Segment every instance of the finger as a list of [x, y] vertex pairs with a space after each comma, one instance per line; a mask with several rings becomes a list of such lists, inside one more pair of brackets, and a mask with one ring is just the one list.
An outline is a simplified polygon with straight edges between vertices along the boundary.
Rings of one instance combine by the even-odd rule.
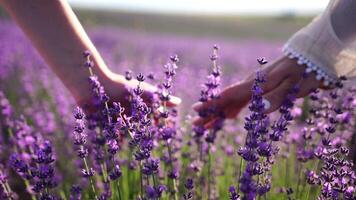
[[[277, 86], [283, 80], [289, 75], [290, 71], [290, 60], [282, 57], [275, 61], [266, 65], [261, 71], [262, 74], [265, 74], [267, 81], [266, 83], [262, 84], [262, 88], [264, 92], [268, 92]], [[243, 81], [229, 87], [223, 91], [221, 95], [221, 99], [230, 98], [234, 98], [234, 101], [238, 103], [243, 100], [250, 98], [251, 94], [251, 90], [254, 80], [256, 73], [252, 73], [248, 78]], [[204, 103], [197, 103], [192, 106], [195, 111], [199, 111], [201, 109], [205, 109], [211, 106], [212, 102], [210, 101]], [[218, 103], [224, 103], [223, 101], [219, 101]], [[288, 67], [285, 66], [288, 65]]]
[[261, 86], [264, 93], [265, 94], [273, 90], [281, 84], [287, 77], [291, 76], [291, 78], [294, 74], [298, 74], [300, 69], [299, 69], [294, 66], [293, 65], [288, 58], [283, 57], [279, 60], [278, 60], [272, 65], [275, 66], [268, 71], [267, 70], [266, 77], [266, 83], [262, 84]]
[[[237, 110], [241, 110], [241, 108], [245, 106], [251, 96], [251, 89], [253, 84], [253, 80], [246, 80], [248, 81], [241, 82], [231, 86], [226, 89], [220, 94], [220, 98], [216, 100], [210, 100], [204, 103], [200, 102], [194, 104], [193, 109], [197, 112], [207, 109], [214, 105], [218, 110], [222, 110], [225, 106], [231, 106]], [[277, 70], [267, 78], [274, 81], [269, 81], [261, 86], [264, 92], [268, 92], [279, 84], [280, 84], [282, 78], [284, 78], [286, 74], [286, 71], [282, 71]], [[271, 66], [269, 70], [274, 70]]]
[[208, 120], [208, 118], [204, 118], [197, 116], [193, 118], [193, 125], [199, 126], [197, 125], [203, 125], [212, 118], [211, 116]]
[[[219, 100], [210, 101], [202, 103], [200, 102], [193, 105], [193, 109], [198, 112], [208, 109], [213, 105], [216, 106], [217, 110], [225, 110], [224, 114], [227, 118], [231, 118], [235, 117], [240, 111], [248, 102], [251, 96], [251, 90], [254, 80], [255, 73], [244, 81], [229, 87], [222, 92]], [[269, 81], [261, 86], [265, 94], [272, 90], [276, 87], [291, 73], [290, 66], [290, 60], [281, 58], [277, 60], [261, 70], [261, 73], [264, 73]], [[202, 117], [198, 117], [194, 119], [193, 124], [198, 125], [203, 125], [209, 129], [220, 117], [215, 115], [215, 116]], [[288, 65], [288, 67], [285, 66]]]
[[298, 79], [294, 78], [287, 78], [276, 88], [263, 96], [264, 98], [265, 110], [266, 108], [265, 113], [270, 113], [276, 110], [280, 107], [290, 91], [292, 87], [298, 83]]
[[214, 111], [210, 109], [211, 110], [205, 109], [207, 110], [200, 110], [198, 114], [200, 115], [196, 117], [193, 120], [193, 124], [196, 125], [203, 125], [207, 123], [209, 121], [214, 118], [219, 117], [224, 115], [223, 110], [223, 109], [216, 110], [218, 109], [215, 106]]
[[218, 110], [222, 110], [225, 106], [230, 104], [237, 105], [241, 100], [250, 98], [249, 97], [249, 91], [251, 87], [251, 83], [249, 82], [241, 82], [224, 89], [221, 93], [219, 98], [218, 99], [210, 100], [204, 103], [200, 102], [196, 103], [192, 106], [195, 111], [198, 112], [209, 109], [213, 106]]
[[[242, 82], [235, 85], [231, 86], [223, 91], [220, 96], [220, 99], [216, 100], [212, 100], [203, 103], [199, 102], [193, 105], [193, 109], [197, 112], [203, 111], [215, 106], [217, 110], [223, 111], [225, 116], [229, 118], [237, 117], [236, 116], [240, 111], [246, 105], [250, 99], [251, 95], [251, 90], [253, 82], [249, 81], [250, 82]], [[215, 115], [211, 116], [203, 117], [198, 117], [193, 120], [193, 125], [203, 125], [207, 128], [211, 128], [215, 121], [219, 119], [219, 117]], [[273, 87], [274, 85], [273, 83], [268, 86]], [[274, 80], [279, 80], [275, 78]], [[274, 68], [270, 68], [271, 70]], [[277, 83], [274, 84], [277, 85]]]
[[202, 125], [206, 128], [211, 128], [214, 123], [222, 118], [226, 118], [227, 119], [236, 117], [236, 116], [241, 110], [241, 108], [245, 106], [248, 102], [248, 101], [244, 102], [243, 102], [240, 107], [233, 106], [229, 106], [223, 109], [223, 111], [218, 114], [213, 115], [205, 117], [198, 116], [193, 119], [193, 125]]
[[182, 101], [179, 97], [174, 96], [170, 96], [170, 100], [167, 102], [167, 106], [170, 107], [174, 107], [180, 104]]
[[316, 79], [314, 74], [310, 74], [307, 78], [303, 79], [301, 83], [300, 84], [300, 90], [297, 95], [297, 98], [305, 97], [306, 96], [314, 90], [318, 88], [320, 85], [320, 81], [319, 81]]
[[[234, 96], [249, 98], [250, 94], [251, 87], [252, 87], [255, 76], [255, 73], [251, 73], [246, 79], [242, 81], [232, 85], [224, 89], [220, 95], [221, 99], [213, 101], [211, 100], [208, 101], [203, 103], [202, 102], [198, 102], [194, 104], [193, 104], [192, 108], [196, 111], [198, 112], [199, 110], [206, 109], [212, 106], [213, 103], [216, 103], [217, 107], [220, 107], [228, 102], [229, 102], [229, 100], [234, 98]], [[263, 69], [263, 73], [268, 73], [275, 68], [276, 65], [270, 64]]]
[[213, 127], [214, 123], [215, 122], [220, 119], [223, 118], [215, 115], [212, 116], [206, 117], [205, 118], [199, 117], [198, 116], [193, 119], [193, 125], [200, 126], [204, 126], [204, 128], [209, 129]]
[[211, 120], [204, 124], [204, 126], [206, 129], [210, 129], [214, 127], [214, 125], [217, 121], [221, 119], [222, 118], [217, 118], [218, 117], [211, 119]]

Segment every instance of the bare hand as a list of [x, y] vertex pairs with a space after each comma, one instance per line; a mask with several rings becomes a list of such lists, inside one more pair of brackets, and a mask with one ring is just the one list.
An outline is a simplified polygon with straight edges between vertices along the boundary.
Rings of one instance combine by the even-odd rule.
[[[130, 104], [128, 99], [129, 93], [129, 89], [137, 87], [138, 83], [137, 79], [133, 79], [129, 81], [125, 79], [123, 75], [115, 74], [110, 72], [108, 75], [99, 78], [100, 83], [105, 87], [105, 91], [110, 98], [110, 102], [119, 102], [126, 109], [124, 110], [129, 110]], [[147, 104], [151, 104], [153, 94], [158, 89], [154, 86], [145, 82], [141, 82], [140, 87], [143, 91], [142, 98]], [[86, 96], [80, 95], [75, 95], [77, 102], [81, 106], [85, 106], [89, 105], [89, 108], [92, 103], [92, 96], [84, 95]], [[172, 95], [171, 98], [167, 103], [167, 107], [172, 107], [176, 106], [181, 103], [181, 99]], [[90, 91], [82, 91], [85, 92], [90, 95]]]
[[[262, 87], [264, 92], [263, 97], [271, 104], [266, 106], [266, 113], [272, 112], [278, 109], [292, 87], [300, 81], [300, 90], [296, 97], [303, 97], [309, 94], [312, 90], [321, 86], [321, 82], [316, 79], [314, 74], [311, 74], [306, 78], [302, 80], [302, 75], [305, 69], [305, 66], [301, 66], [297, 64], [296, 60], [292, 60], [285, 56], [284, 56], [266, 65], [261, 71], [266, 74], [267, 82], [262, 85]], [[230, 118], [235, 118], [241, 110], [249, 102], [251, 95], [251, 89], [254, 81], [255, 73], [252, 73], [246, 80], [239, 82], [228, 87], [222, 91], [219, 99], [203, 103], [199, 102], [193, 105], [193, 109], [198, 112], [208, 108], [214, 103], [219, 111], [223, 112], [225, 117]], [[210, 127], [220, 116], [211, 116], [206, 118], [196, 117], [193, 123], [196, 125], [203, 125], [206, 127]]]

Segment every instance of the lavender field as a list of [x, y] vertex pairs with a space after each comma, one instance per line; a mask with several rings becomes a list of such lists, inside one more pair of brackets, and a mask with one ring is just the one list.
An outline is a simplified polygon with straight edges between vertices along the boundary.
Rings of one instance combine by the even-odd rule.
[[[49, 69], [18, 27], [12, 21], [2, 20], [0, 26], [0, 199], [118, 199], [122, 200], [141, 199], [196, 199], [321, 199], [355, 199], [355, 188], [356, 178], [352, 156], [355, 149], [351, 149], [353, 135], [356, 131], [355, 109], [356, 105], [355, 95], [356, 89], [345, 80], [338, 88], [328, 91], [316, 91], [304, 99], [295, 100], [293, 90], [280, 110], [268, 115], [263, 114], [263, 103], [259, 89], [264, 81], [263, 74], [257, 73], [251, 102], [237, 119], [216, 122], [211, 130], [191, 124], [195, 114], [191, 107], [194, 102], [217, 98], [219, 91], [224, 87], [242, 79], [248, 74], [258, 70], [263, 61], [257, 62], [257, 58], [264, 57], [271, 60], [281, 55], [282, 41], [251, 38], [234, 40], [220, 37], [194, 37], [164, 33], [151, 33], [104, 25], [89, 27], [88, 31], [91, 38], [108, 65], [114, 72], [125, 74], [128, 70], [132, 71], [132, 78], [158, 85], [160, 89], [153, 97], [153, 105], [146, 105], [141, 99], [140, 84], [127, 95], [132, 104], [130, 112], [122, 109], [119, 102], [110, 103], [104, 87], [88, 69], [89, 82], [97, 110], [93, 113], [88, 114], [78, 107], [68, 91]], [[171, 93], [182, 98], [182, 104], [175, 108], [168, 108], [166, 104]], [[83, 66], [90, 61], [90, 52], [86, 52], [83, 59]], [[210, 115], [213, 109], [199, 115]]]

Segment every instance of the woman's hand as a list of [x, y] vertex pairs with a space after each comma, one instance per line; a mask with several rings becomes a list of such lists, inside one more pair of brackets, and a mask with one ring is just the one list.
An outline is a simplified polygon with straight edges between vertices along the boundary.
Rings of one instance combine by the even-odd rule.
[[[302, 75], [306, 66], [302, 66], [298, 65], [296, 60], [290, 59], [283, 55], [282, 57], [263, 66], [262, 72], [266, 74], [266, 82], [262, 86], [264, 92], [263, 96], [265, 100], [266, 108], [266, 113], [272, 112], [278, 109], [292, 87], [300, 81], [300, 90], [296, 97], [303, 97], [309, 94], [312, 90], [321, 86], [321, 82], [316, 79], [314, 74], [309, 74], [309, 76], [302, 80]], [[223, 112], [225, 117], [230, 118], [236, 117], [241, 110], [250, 101], [252, 87], [256, 73], [252, 73], [246, 80], [239, 82], [228, 87], [222, 91], [219, 99], [203, 103], [199, 102], [193, 105], [193, 109], [198, 112], [209, 107], [214, 103], [217, 107], [217, 110]], [[196, 125], [203, 125], [206, 127], [210, 127], [220, 116], [212, 116], [206, 118], [196, 117], [193, 123]]]
[[[135, 88], [140, 83], [136, 79], [126, 80], [124, 76], [110, 72], [106, 72], [105, 75], [99, 76], [99, 81], [104, 87], [105, 91], [110, 98], [110, 102], [119, 102], [127, 111], [130, 106], [128, 98], [130, 88]], [[76, 89], [75, 91], [82, 91], [82, 94], [73, 94], [78, 104], [83, 107], [87, 106], [92, 104], [92, 96], [90, 91], [85, 91], [82, 90], [88, 90], [88, 86], [84, 86], [80, 89]], [[143, 91], [142, 97], [144, 101], [148, 104], [150, 104], [152, 100], [153, 93], [156, 92], [157, 88], [150, 84], [145, 82], [141, 82], [140, 87]], [[172, 95], [171, 98], [167, 103], [167, 106], [172, 107], [176, 106], [181, 103], [181, 99]]]
[[[100, 82], [104, 87], [111, 101], [118, 101], [123, 105], [128, 107], [128, 100], [125, 98], [127, 93], [127, 87], [136, 87], [138, 83], [134, 80], [128, 81], [122, 76], [111, 72], [96, 49], [69, 5], [66, 1], [49, 1], [43, 0], [39, 2], [35, 3], [29, 1], [15, 0], [1, 0], [0, 3], [12, 17], [26, 34], [51, 69], [60, 79], [73, 96], [79, 105], [82, 106], [86, 104], [90, 106], [92, 102], [92, 97], [88, 80], [89, 74], [88, 70], [84, 65], [84, 58], [81, 56], [84, 51], [89, 51], [92, 55], [91, 57], [94, 64], [93, 71], [98, 77]], [[157, 89], [148, 83], [143, 83], [140, 88], [144, 90], [143, 97], [149, 104], [149, 96]], [[180, 103], [180, 99], [172, 96], [172, 101], [167, 105], [174, 106]], [[47, 20], [49, 16], [52, 20]]]

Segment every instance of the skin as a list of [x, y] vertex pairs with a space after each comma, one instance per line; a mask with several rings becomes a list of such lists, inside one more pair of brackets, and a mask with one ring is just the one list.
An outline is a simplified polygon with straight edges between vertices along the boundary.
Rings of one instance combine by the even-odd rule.
[[[296, 84], [300, 81], [300, 91], [297, 97], [303, 97], [309, 94], [312, 90], [317, 88], [328, 89], [323, 87], [321, 83], [315, 79], [315, 74], [308, 75], [308, 78], [301, 80], [301, 75], [305, 69], [306, 66], [298, 66], [296, 59], [290, 59], [285, 56], [281, 56], [280, 58], [267, 65], [263, 70], [267, 75], [267, 82], [263, 86], [264, 93], [263, 97], [270, 102], [270, 107], [265, 111], [268, 113], [275, 111], [280, 107], [288, 92]], [[236, 117], [243, 107], [245, 107], [251, 96], [251, 89], [255, 75], [252, 73], [246, 80], [239, 82], [224, 89], [221, 94], [221, 98], [214, 102], [217, 106], [218, 110], [222, 111], [228, 119]], [[356, 0], [342, 0], [338, 1], [334, 1], [338, 3], [332, 7], [331, 20], [332, 25], [337, 36], [344, 45], [354, 41], [356, 37], [356, 28], [353, 24], [355, 20], [349, 20], [352, 19], [356, 19], [356, 14], [355, 10], [356, 4]], [[218, 118], [216, 115], [209, 118], [204, 118], [196, 117], [193, 123], [196, 125], [203, 125], [209, 128]], [[204, 103], [197, 103], [193, 106], [194, 110], [198, 112], [211, 106], [214, 103], [211, 101]]]
[[[138, 83], [136, 80], [127, 81], [122, 75], [111, 72], [108, 67], [91, 41], [68, 3], [64, 0], [34, 0], [30, 1], [16, 0], [0, 0], [0, 3], [24, 32], [52, 70], [56, 74], [71, 93], [80, 106], [89, 105], [92, 103], [88, 79], [89, 73], [87, 68], [83, 66], [84, 60], [82, 54], [85, 50], [89, 50], [92, 54], [91, 58], [95, 65], [93, 71], [98, 77], [102, 85], [104, 86], [107, 93], [113, 101], [118, 101], [127, 107], [128, 103], [125, 97], [128, 87], [136, 87]], [[144, 91], [143, 96], [144, 100], [149, 101], [149, 96], [157, 89], [153, 86], [146, 83], [141, 83], [141, 87]], [[176, 97], [172, 97], [170, 102], [166, 105], [171, 106], [177, 105], [182, 101]]]
[[[302, 66], [298, 65], [296, 60], [290, 58], [283, 56], [272, 62], [267, 64], [262, 68], [262, 72], [266, 74], [267, 82], [262, 85], [263, 91], [264, 91], [263, 98], [270, 102], [270, 107], [266, 109], [265, 113], [270, 113], [278, 109], [292, 87], [299, 83], [300, 85], [300, 91], [297, 95], [298, 98], [306, 96], [314, 89], [321, 87], [321, 82], [316, 79], [314, 74], [310, 74], [307, 78], [302, 80], [301, 76], [304, 71], [306, 66]], [[219, 99], [203, 103], [199, 102], [193, 105], [193, 109], [198, 112], [202, 110], [206, 109], [214, 104], [220, 112], [221, 110], [227, 118], [235, 118], [238, 114], [248, 103], [251, 97], [251, 90], [255, 76], [255, 72], [254, 72], [244, 80], [227, 87], [222, 91]], [[196, 117], [193, 122], [196, 125], [203, 125], [209, 129], [215, 121], [220, 118], [217, 116], [212, 116], [207, 118]]]
[[[90, 89], [88, 83], [88, 71], [83, 65], [83, 58], [81, 55], [83, 51], [88, 50], [92, 53], [92, 59], [95, 64], [94, 72], [104, 86], [109, 96], [115, 101], [119, 101], [128, 107], [128, 102], [124, 97], [128, 87], [136, 87], [137, 81], [128, 81], [121, 75], [111, 72], [89, 38], [72, 10], [66, 1], [62, 0], [35, 0], [31, 1], [15, 0], [0, 0], [0, 2], [25, 33], [42, 56], [51, 68], [73, 95], [79, 105], [90, 104], [91, 100]], [[267, 76], [267, 82], [262, 86], [264, 91], [264, 98], [270, 102], [270, 107], [266, 111], [267, 114], [278, 109], [282, 103], [291, 87], [300, 81], [305, 66], [299, 66], [296, 61], [281, 55], [280, 58], [266, 65], [263, 69]], [[220, 99], [215, 100], [214, 104], [223, 112], [227, 118], [234, 118], [248, 102], [251, 96], [251, 89], [255, 73], [254, 72], [244, 80], [228, 87], [222, 91]], [[303, 97], [310, 93], [311, 90], [321, 86], [320, 82], [315, 79], [314, 73], [300, 82], [301, 90], [297, 97]], [[213, 116], [205, 119], [197, 117], [194, 121], [195, 125], [204, 125], [208, 127], [219, 117]], [[155, 91], [155, 87], [146, 83], [140, 84], [144, 92], [143, 97], [147, 100], [151, 93]], [[197, 112], [212, 105], [212, 101], [204, 103], [196, 103], [193, 107]], [[167, 106], [174, 106], [182, 102], [179, 98], [173, 97]]]

